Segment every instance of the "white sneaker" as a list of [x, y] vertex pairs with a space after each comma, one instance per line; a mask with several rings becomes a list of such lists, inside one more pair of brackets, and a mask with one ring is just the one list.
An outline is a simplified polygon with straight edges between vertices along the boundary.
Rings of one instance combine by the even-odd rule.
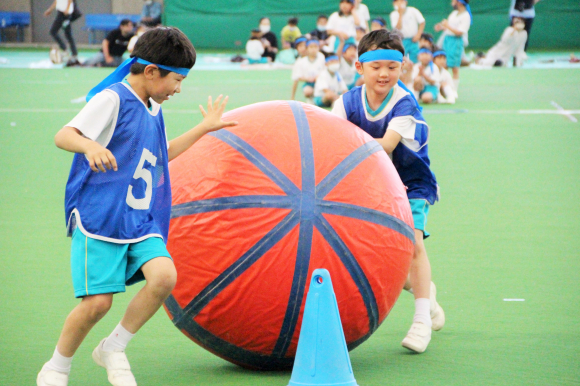
[[137, 386], [136, 381], [131, 371], [130, 366], [124, 351], [120, 350], [116, 350], [111, 352], [105, 351], [102, 348], [104, 343], [107, 338], [104, 338], [94, 350], [92, 354], [92, 357], [97, 364], [107, 370], [108, 378], [109, 382], [114, 386]]
[[441, 306], [437, 303], [436, 298], [436, 287], [433, 282], [431, 282], [430, 291], [430, 303], [431, 305], [430, 314], [432, 322], [432, 330], [437, 331], [441, 330], [445, 323], [445, 314]]
[[410, 350], [414, 351], [418, 353], [423, 353], [426, 349], [431, 339], [431, 330], [428, 326], [423, 323], [419, 322], [414, 322], [411, 327], [406, 336], [402, 342], [402, 346]]
[[56, 370], [48, 370], [43, 367], [37, 377], [37, 386], [68, 386], [68, 374], [55, 371]]

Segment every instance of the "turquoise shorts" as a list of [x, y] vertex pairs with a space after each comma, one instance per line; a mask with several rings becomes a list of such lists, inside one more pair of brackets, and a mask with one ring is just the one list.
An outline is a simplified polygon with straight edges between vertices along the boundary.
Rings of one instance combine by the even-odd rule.
[[437, 86], [433, 85], [426, 85], [424, 89], [420, 92], [420, 96], [421, 96], [425, 93], [429, 93], [432, 95], [434, 103], [437, 100], [439, 92], [439, 88]]
[[259, 59], [254, 59], [248, 58], [249, 65], [250, 64], [264, 64], [268, 63], [267, 58], [268, 57], [263, 57]]
[[426, 200], [422, 199], [408, 199], [411, 207], [414, 224], [414, 229], [421, 230], [424, 235], [424, 239], [431, 235], [425, 230], [429, 208], [429, 204]]
[[162, 239], [157, 237], [148, 238], [140, 242], [127, 244], [119, 244], [95, 239], [85, 236], [77, 227], [73, 232], [71, 250], [71, 265], [74, 293], [77, 298], [92, 295], [125, 292], [125, 286], [134, 284], [145, 279], [141, 267], [147, 262], [157, 257], [166, 257], [171, 258]]
[[447, 61], [447, 67], [451, 68], [461, 67], [461, 59], [463, 55], [464, 49], [464, 43], [462, 37], [452, 36], [445, 36], [443, 43], [443, 49], [446, 53]]
[[417, 63], [418, 61], [419, 44], [418, 42], [414, 42], [413, 43], [412, 38], [407, 38], [403, 39], [403, 44], [405, 52], [405, 54], [409, 56], [409, 58], [413, 63]]
[[322, 97], [314, 97], [314, 104], [319, 107], [329, 107], [332, 105], [329, 103], [324, 103]]
[[315, 83], [313, 82], [305, 82], [302, 87], [304, 90], [304, 88], [309, 86], [310, 87], [314, 88], [315, 87]]

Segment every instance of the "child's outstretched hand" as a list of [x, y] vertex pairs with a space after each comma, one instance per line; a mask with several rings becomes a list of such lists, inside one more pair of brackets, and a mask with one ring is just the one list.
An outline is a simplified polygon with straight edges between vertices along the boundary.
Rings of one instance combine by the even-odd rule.
[[221, 104], [220, 103], [222, 96], [220, 94], [213, 104], [211, 95], [208, 98], [207, 112], [200, 104], [199, 107], [204, 118], [202, 123], [206, 128], [208, 132], [215, 131], [225, 127], [230, 127], [235, 126], [239, 123], [235, 121], [226, 122], [222, 121], [222, 115], [225, 109], [228, 100], [228, 96], [226, 96]]

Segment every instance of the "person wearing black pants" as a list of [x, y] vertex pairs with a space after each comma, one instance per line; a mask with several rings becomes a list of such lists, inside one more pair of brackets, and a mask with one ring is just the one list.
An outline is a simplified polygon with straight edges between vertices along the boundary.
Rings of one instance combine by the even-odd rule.
[[516, 17], [523, 19], [525, 24], [525, 28], [528, 37], [525, 46], [524, 50], [527, 51], [529, 41], [532, 27], [533, 21], [535, 17], [535, 10], [534, 6], [541, 0], [512, 0], [510, 10], [510, 16], [513, 25], [513, 18]]
[[70, 60], [67, 63], [67, 65], [75, 65], [79, 64], [77, 56], [78, 54], [73, 36], [72, 37], [71, 19], [74, 9], [75, 4], [74, 4], [73, 0], [55, 0], [51, 6], [45, 11], [44, 15], [49, 16], [53, 10], [57, 9], [57, 14], [50, 30], [50, 34], [57, 43], [64, 55], [66, 52], [66, 46], [65, 44], [59, 35], [59, 30], [63, 27], [65, 36], [70, 46], [71, 54]]

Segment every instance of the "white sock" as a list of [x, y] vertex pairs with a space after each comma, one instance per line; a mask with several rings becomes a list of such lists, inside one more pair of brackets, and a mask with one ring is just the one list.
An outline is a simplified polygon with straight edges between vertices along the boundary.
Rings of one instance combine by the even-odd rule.
[[460, 79], [455, 79], [454, 77], [453, 82], [453, 88], [457, 94], [458, 91], [459, 83], [460, 83]]
[[135, 334], [133, 334], [128, 331], [119, 323], [110, 335], [105, 341], [103, 345], [103, 351], [110, 351], [120, 350], [124, 351], [129, 341], [133, 338]]
[[73, 357], [65, 357], [60, 354], [56, 348], [53, 355], [49, 362], [46, 363], [43, 367], [44, 369], [57, 371], [57, 372], [69, 374], [70, 373], [72, 361]]
[[445, 96], [445, 101], [446, 99], [447, 103], [454, 104], [455, 102], [455, 97], [456, 93], [455, 92], [450, 85], [446, 85], [444, 88]]
[[432, 323], [430, 315], [430, 299], [424, 298], [415, 299], [415, 312], [413, 322], [420, 322], [428, 326], [428, 327], [432, 327]]

